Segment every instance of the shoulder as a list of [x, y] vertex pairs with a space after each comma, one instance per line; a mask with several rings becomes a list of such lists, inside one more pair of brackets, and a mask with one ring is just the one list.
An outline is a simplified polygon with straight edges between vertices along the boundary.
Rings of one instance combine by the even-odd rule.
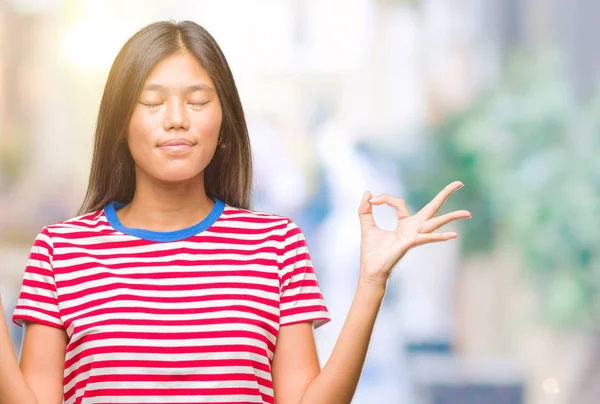
[[99, 231], [109, 225], [102, 209], [96, 211], [73, 217], [57, 223], [47, 225], [42, 228], [40, 234], [48, 237], [52, 237], [56, 235], [66, 234], [76, 232], [94, 232]]
[[240, 229], [250, 229], [268, 236], [270, 240], [275, 241], [282, 242], [286, 244], [299, 238], [304, 238], [302, 231], [296, 222], [292, 219], [288, 217], [273, 213], [249, 209], [243, 209], [226, 205], [218, 225], [229, 227], [234, 227]]
[[100, 228], [102, 212], [100, 211], [79, 216], [60, 222], [44, 226], [35, 237], [33, 241], [30, 254], [30, 258], [39, 260], [43, 257], [43, 260], [51, 260], [55, 253], [56, 239], [77, 238], [79, 233], [84, 233], [93, 234], [96, 230]]
[[297, 227], [293, 220], [287, 217], [272, 213], [234, 207], [226, 205], [222, 215], [221, 220], [226, 222], [228, 221], [242, 223], [254, 223], [257, 225], [272, 226], [285, 229], [292, 227]]

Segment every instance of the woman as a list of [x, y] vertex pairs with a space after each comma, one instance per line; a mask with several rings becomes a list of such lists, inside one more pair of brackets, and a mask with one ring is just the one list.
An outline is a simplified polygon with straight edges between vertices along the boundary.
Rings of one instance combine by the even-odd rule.
[[[321, 371], [311, 330], [329, 320], [302, 231], [288, 218], [249, 210], [252, 173], [250, 147], [242, 106], [227, 61], [211, 35], [193, 22], [159, 22], [140, 30], [123, 46], [111, 69], [100, 106], [89, 186], [79, 217], [43, 228], [33, 244], [13, 321], [26, 325], [20, 367], [11, 350], [4, 321], [0, 321], [0, 395], [2, 404], [117, 403], [349, 403], [356, 389], [373, 327], [393, 266], [412, 246], [456, 238], [456, 233], [432, 233], [445, 224], [471, 215], [466, 210], [433, 217], [450, 194], [463, 185], [459, 182], [451, 184], [420, 212], [411, 217], [403, 200], [390, 196], [365, 193], [358, 209], [362, 237], [360, 278], [352, 307], [331, 358]], [[399, 220], [396, 232], [380, 230], [373, 221], [372, 206], [386, 204], [395, 208]]]

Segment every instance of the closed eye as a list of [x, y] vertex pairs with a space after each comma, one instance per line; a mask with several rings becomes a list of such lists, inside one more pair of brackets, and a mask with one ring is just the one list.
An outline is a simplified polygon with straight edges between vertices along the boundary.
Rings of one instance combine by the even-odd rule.
[[193, 108], [200, 108], [204, 106], [210, 102], [208, 101], [207, 101], [203, 103], [189, 103], [187, 104]]
[[150, 109], [152, 109], [156, 108], [162, 105], [162, 103], [155, 104], [149, 103], [143, 103], [141, 104]]

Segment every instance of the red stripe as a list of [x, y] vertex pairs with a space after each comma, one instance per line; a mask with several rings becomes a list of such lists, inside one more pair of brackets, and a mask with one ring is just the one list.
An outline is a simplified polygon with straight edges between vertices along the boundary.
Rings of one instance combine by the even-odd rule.
[[[90, 218], [86, 220], [92, 221], [95, 220], [97, 221], [94, 223], [87, 223], [82, 220], [74, 221], [67, 224], [66, 223], [53, 225], [53, 229], [63, 229], [72, 230], [80, 228], [89, 229], [96, 229], [103, 226], [109, 226], [108, 221], [104, 220], [99, 220], [96, 218]], [[56, 233], [57, 236], [61, 233]]]
[[33, 266], [30, 264], [26, 267], [25, 272], [31, 274], [35, 274], [50, 278], [54, 278], [54, 274], [52, 270], [50, 270], [43, 268], [35, 266]]
[[88, 282], [95, 281], [99, 281], [105, 279], [140, 280], [174, 279], [205, 278], [232, 277], [236, 276], [245, 279], [252, 278], [256, 278], [268, 280], [279, 280], [278, 273], [263, 271], [245, 270], [241, 270], [205, 271], [192, 271], [188, 272], [174, 271], [143, 273], [136, 273], [124, 274], [104, 272], [86, 276], [82, 276], [74, 279], [56, 282], [57, 288], [63, 288], [75, 286]]
[[205, 255], [215, 255], [219, 254], [242, 255], [269, 254], [279, 254], [278, 248], [268, 246], [246, 250], [231, 248], [226, 248], [218, 247], [213, 249], [199, 248], [171, 248], [167, 250], [157, 250], [130, 252], [120, 251], [114, 254], [92, 254], [85, 251], [72, 252], [60, 254], [58, 253], [53, 256], [56, 261], [80, 258], [90, 258], [99, 260], [106, 259], [141, 258], [161, 258], [167, 256], [174, 256], [178, 254]]
[[263, 363], [249, 359], [243, 359], [221, 359], [199, 360], [184, 360], [178, 361], [156, 360], [152, 361], [148, 360], [108, 360], [94, 361], [87, 363], [81, 365], [72, 373], [64, 378], [64, 385], [69, 384], [79, 374], [87, 372], [93, 369], [118, 368], [118, 369], [133, 368], [164, 369], [176, 369], [181, 370], [199, 368], [241, 367], [246, 367], [260, 370], [267, 373], [271, 373], [271, 368], [267, 365]]
[[[42, 289], [52, 292], [56, 292], [54, 285], [48, 283], [30, 279], [24, 278], [23, 281], [22, 285], [28, 287]], [[56, 299], [52, 299], [51, 298], [50, 303], [56, 304]], [[38, 295], [35, 295], [32, 299], [32, 300], [36, 300]], [[43, 298], [45, 297], [43, 296], [39, 296]]]
[[[196, 267], [203, 264], [214, 266], [236, 266], [253, 265], [274, 266], [275, 262], [272, 260], [255, 258], [251, 260], [219, 259], [205, 260], [188, 260], [178, 259], [165, 262], [136, 262], [134, 261], [118, 263], [105, 263], [101, 264], [101, 268], [112, 269], [143, 268], [156, 268], [172, 266], [191, 267]], [[76, 265], [71, 265], [66, 269], [61, 269], [60, 274], [69, 274], [80, 271], [98, 267], [100, 263], [94, 262], [89, 262]]]
[[39, 261], [44, 262], [48, 264], [50, 264], [50, 260], [48, 255], [46, 254], [48, 253], [41, 253], [33, 251], [32, 251], [29, 256], [29, 261]]
[[324, 321], [325, 323], [330, 321], [330, 317], [316, 317], [312, 316], [310, 319], [306, 319], [296, 320], [292, 322], [290, 322], [282, 323], [282, 327], [304, 323], [309, 322], [314, 323], [312, 322], [317, 322]]
[[[64, 328], [62, 325], [50, 322], [49, 321], [40, 319], [36, 316], [27, 315], [23, 314], [14, 314], [12, 320], [16, 325], [21, 326], [18, 321], [19, 320], [26, 322], [31, 322], [40, 324], [64, 330]], [[29, 309], [32, 311], [36, 311], [41, 313], [43, 312], [38, 309], [33, 310]], [[53, 317], [55, 317], [55, 315], [50, 314]], [[58, 319], [57, 317], [57, 321], [61, 321]], [[43, 313], [44, 314], [48, 314], [50, 313]]]
[[[272, 388], [270, 382], [253, 374], [234, 373], [224, 374], [213, 374], [163, 375], [149, 374], [145, 375], [133, 374], [125, 374], [119, 373], [108, 375], [93, 375], [84, 380], [78, 381], [65, 395], [65, 400], [72, 396], [78, 390], [87, 386], [93, 387], [93, 383], [117, 383], [152, 382], [156, 383], [183, 382], [207, 382], [238, 381], [253, 381], [260, 385], [268, 388]], [[154, 390], [157, 396], [166, 396], [163, 391], [167, 389], [137, 389], [140, 391]], [[214, 389], [203, 389], [211, 392]], [[220, 391], [223, 388], [220, 388], [216, 391]], [[86, 391], [86, 396], [89, 396]], [[156, 390], [160, 391], [159, 394]]]
[[295, 294], [283, 295], [281, 298], [281, 302], [282, 304], [294, 302], [300, 300], [322, 300], [323, 298], [322, 294], [320, 293], [300, 293], [302, 294], [298, 294], [294, 295]]
[[196, 291], [227, 288], [245, 290], [259, 290], [272, 293], [278, 293], [279, 291], [277, 287], [266, 285], [237, 282], [219, 282], [203, 284], [179, 285], [149, 285], [119, 282], [115, 282], [110, 285], [104, 285], [66, 294], [61, 295], [61, 301], [65, 302], [98, 293], [107, 292], [115, 292], [117, 289], [122, 288], [127, 290], [148, 291], [174, 292], [189, 291]]
[[175, 375], [161, 374], [124, 374], [120, 373], [118, 374], [98, 375], [90, 376], [88, 380], [88, 384], [98, 383], [113, 382], [169, 382], [177, 381], [178, 382], [191, 382], [195, 381], [200, 382], [223, 381], [256, 381], [260, 378], [253, 374], [240, 373], [218, 374], [220, 373], [210, 374], [179, 374]]
[[171, 333], [159, 332], [129, 332], [121, 331], [103, 332], [99, 334], [86, 335], [85, 337], [76, 341], [69, 345], [69, 352], [74, 351], [81, 346], [90, 342], [110, 339], [151, 340], [167, 340], [176, 341], [213, 339], [216, 341], [226, 338], [244, 338], [258, 341], [267, 345], [268, 348], [272, 353], [275, 349], [274, 344], [267, 338], [263, 335], [256, 332], [241, 330], [233, 330], [229, 331], [222, 330], [218, 331], [184, 332]]
[[296, 267], [293, 271], [289, 271], [281, 275], [281, 281], [282, 285], [284, 283], [293, 277], [299, 275], [303, 275], [307, 273], [312, 274], [314, 274], [314, 270], [313, 270], [312, 266], [303, 265]]
[[[54, 249], [67, 248], [77, 248], [85, 250], [101, 250], [108, 249], [106, 250], [125, 248], [140, 247], [147, 246], [155, 244], [153, 242], [141, 239], [132, 239], [128, 238], [121, 241], [107, 242], [93, 243], [82, 245], [77, 245], [70, 242], [57, 241], [55, 236], [54, 243]], [[62, 234], [61, 237], [66, 238], [73, 234]], [[123, 236], [124, 238], [129, 236]]]
[[[222, 312], [225, 308], [229, 311], [239, 311], [242, 313], [251, 313], [271, 321], [277, 322], [279, 318], [275, 315], [259, 309], [241, 305], [229, 305], [225, 306], [182, 309], [181, 308], [173, 309], [164, 309], [137, 307], [126, 307], [122, 306], [118, 307], [97, 309], [89, 313], [81, 314], [80, 316], [67, 320], [66, 324], [70, 324], [78, 318], [88, 318], [96, 315], [109, 314], [120, 314], [125, 315], [133, 313], [164, 314], [162, 315], [194, 314], [198, 315], [202, 314]], [[88, 307], [92, 307], [115, 299], [105, 299], [102, 303], [99, 301], [90, 302], [94, 304], [87, 304]], [[235, 300], [242, 302], [238, 295], [230, 295]], [[76, 312], [84, 309], [76, 308], [72, 308], [68, 311]], [[169, 298], [171, 301], [175, 300], [179, 301], [181, 298]], [[218, 296], [218, 300], [225, 300], [226, 298]], [[135, 305], [135, 300], [131, 298], [131, 303]], [[64, 316], [67, 309], [66, 309], [62, 310]], [[176, 324], [179, 324], [181, 320], [177, 320]], [[153, 301], [158, 303], [158, 298]], [[137, 297], [137, 301], [143, 300]], [[132, 319], [129, 321], [135, 321]], [[173, 325], [172, 321], [170, 324]]]
[[275, 230], [280, 230], [286, 226], [281, 226], [261, 228], [254, 229], [245, 227], [229, 227], [213, 225], [210, 229], [210, 233], [222, 233], [234, 235], [253, 235], [268, 234]]
[[316, 311], [319, 311], [326, 312], [327, 310], [325, 306], [315, 305], [311, 305], [313, 306], [302, 307], [298, 307], [287, 309], [281, 311], [281, 317], [288, 317], [300, 314], [312, 313]]
[[196, 354], [219, 353], [231, 353], [235, 352], [252, 353], [259, 355], [266, 356], [265, 350], [255, 346], [243, 344], [224, 344], [215, 346], [197, 346], [175, 347], [141, 346], [124, 346], [114, 345], [103, 347], [97, 347], [86, 349], [69, 359], [65, 361], [65, 368], [69, 368], [75, 363], [84, 358], [90, 356], [109, 354], [163, 354], [166, 356], [180, 354]]
[[[27, 288], [25, 288], [23, 292], [20, 293], [19, 299], [28, 300], [38, 303], [43, 303], [57, 306], [57, 300], [54, 298], [38, 294], [26, 292]], [[39, 309], [35, 310], [42, 312], [45, 310]], [[57, 316], [54, 312], [52, 316]], [[22, 306], [18, 305], [17, 308]], [[25, 287], [27, 285], [24, 283]]]
[[[45, 240], [37, 238], [34, 242], [33, 245], [34, 248], [42, 248], [52, 253], [53, 248], [48, 244]], [[47, 234], [46, 235], [47, 237], [51, 237]], [[34, 252], [33, 252], [34, 254], [36, 253]]]
[[[218, 401], [218, 404], [256, 404], [255, 400], [251, 402], [243, 401]], [[126, 404], [163, 404], [163, 401], [158, 401], [154, 403], [151, 403], [147, 401], [141, 402], [129, 402]], [[263, 394], [263, 399], [264, 403], [271, 404], [275, 402], [271, 399], [267, 399]], [[188, 402], [173, 402], [169, 401], [169, 404], [191, 404]], [[114, 401], [110, 401], [108, 402], [98, 402], [95, 404], [114, 404]], [[80, 401], [77, 401], [76, 404], [80, 404]]]
[[293, 256], [285, 260], [282, 265], [284, 268], [293, 265], [297, 264], [297, 263], [302, 261], [309, 260], [310, 256], [306, 253], [300, 253], [298, 254]]
[[[69, 242], [54, 240], [54, 249], [65, 248], [77, 248], [85, 250], [115, 250], [152, 245], [157, 243], [140, 239], [133, 239], [129, 236], [123, 235], [123, 240], [117, 241], [92, 243], [84, 245], [77, 245]], [[199, 243], [232, 244], [253, 246], [270, 242], [283, 243], [286, 237], [278, 235], [271, 235], [265, 238], [249, 239], [232, 238], [203, 235], [196, 235], [186, 239], [187, 242], [194, 243]], [[205, 231], [209, 234], [209, 230]]]
[[[127, 319], [112, 319], [94, 322], [84, 325], [78, 326], [75, 332], [82, 333], [91, 328], [106, 326], [106, 325], [149, 326], [157, 327], [164, 326], [190, 326], [190, 327], [206, 325], [229, 324], [239, 323], [258, 326], [263, 328], [273, 336], [277, 336], [277, 330], [266, 322], [249, 318], [235, 317], [221, 317], [219, 318], [193, 319], [187, 320], [178, 320], [175, 322], [171, 320], [157, 320], [145, 319], [141, 320]], [[131, 314], [131, 310], [123, 314]], [[114, 311], [120, 313], [122, 311]]]
[[304, 293], [300, 293], [302, 288], [309, 287], [316, 287], [318, 286], [318, 282], [316, 280], [312, 279], [302, 279], [302, 280], [295, 282], [291, 282], [287, 285], [286, 290], [287, 293], [291, 293], [291, 291], [298, 290], [298, 296], [303, 296], [306, 294]]
[[[273, 223], [280, 223], [283, 219], [279, 217], [263, 216], [251, 216], [243, 217], [237, 216], [239, 217], [221, 217], [218, 222], [232, 222], [255, 223], [267, 224]], [[228, 213], [227, 216], [231, 216], [231, 213]]]
[[134, 389], [130, 388], [124, 389], [101, 389], [87, 390], [85, 397], [124, 396], [139, 396], [143, 397], [152, 396], [202, 396], [200, 395], [216, 396], [255, 395], [260, 393], [258, 389], [248, 388], [227, 388], [221, 387], [217, 389], [183, 389], [179, 388], [157, 389]]

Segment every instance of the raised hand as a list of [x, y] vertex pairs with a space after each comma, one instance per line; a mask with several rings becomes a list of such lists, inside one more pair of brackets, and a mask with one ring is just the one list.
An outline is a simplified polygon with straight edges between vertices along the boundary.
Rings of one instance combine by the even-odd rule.
[[[435, 233], [434, 231], [447, 224], [458, 219], [471, 217], [471, 213], [466, 210], [460, 210], [435, 217], [441, 207], [454, 191], [462, 188], [463, 184], [458, 180], [445, 187], [442, 191], [417, 213], [411, 216], [405, 201], [399, 198], [384, 194], [373, 197], [369, 191], [364, 194], [359, 209], [359, 215], [361, 227], [361, 277], [367, 280], [385, 284], [390, 276], [395, 265], [411, 248], [424, 244], [449, 240], [459, 236], [454, 232], [441, 232]], [[384, 205], [388, 205], [395, 208], [398, 221], [395, 231], [383, 230], [375, 224], [372, 211], [373, 205]]]

